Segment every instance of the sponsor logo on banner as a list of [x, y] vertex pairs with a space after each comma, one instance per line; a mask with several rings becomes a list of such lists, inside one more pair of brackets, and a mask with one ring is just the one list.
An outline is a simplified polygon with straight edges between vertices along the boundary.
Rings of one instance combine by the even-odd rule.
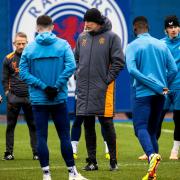
[[[103, 15], [107, 16], [112, 22], [112, 30], [120, 36], [122, 43], [123, 50], [126, 47], [128, 39], [127, 28], [125, 20], [122, 12], [120, 8], [114, 0], [56, 0], [26, 0], [22, 5], [18, 11], [17, 15], [14, 21], [12, 33], [12, 42], [15, 33], [21, 31], [26, 33], [28, 37], [29, 42], [33, 41], [36, 33], [36, 20], [38, 16], [45, 14], [51, 16], [53, 20], [54, 24], [54, 32], [57, 36], [67, 40], [70, 44], [73, 50], [75, 46], [76, 40], [78, 36], [83, 30], [84, 23], [83, 21], [83, 17], [86, 11], [93, 7], [97, 8], [101, 11]], [[74, 96], [75, 86], [74, 77], [71, 77], [68, 86], [69, 96]], [[103, 43], [103, 41], [100, 42]]]

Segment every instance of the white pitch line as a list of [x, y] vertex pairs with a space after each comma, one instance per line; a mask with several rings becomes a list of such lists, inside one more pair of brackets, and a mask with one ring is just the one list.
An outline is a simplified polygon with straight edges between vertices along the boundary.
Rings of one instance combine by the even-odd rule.
[[[14, 167], [4, 168], [0, 168], [0, 171], [9, 171], [9, 170], [13, 171], [22, 170], [31, 170], [40, 169], [40, 167], [38, 166], [34, 166], [32, 167]], [[143, 162], [141, 163], [119, 163], [118, 166], [122, 167], [126, 167], [141, 166], [148, 166], [148, 163]], [[178, 160], [177, 162], [173, 161], [174, 162], [170, 161], [172, 162], [163, 162], [162, 161], [161, 166], [165, 165], [163, 166], [178, 164], [178, 166], [180, 162]], [[52, 166], [49, 168], [54, 169], [62, 169], [66, 168], [64, 164], [64, 167], [63, 165], [61, 166]], [[101, 163], [100, 166], [105, 166], [109, 163]], [[84, 163], [78, 163], [78, 167], [80, 165], [82, 165], [83, 167]], [[105, 169], [107, 168], [104, 168], [101, 170]]]
[[[115, 125], [118, 126], [124, 127], [133, 128], [133, 125], [127, 124], [120, 123], [122, 124], [119, 123]], [[166, 133], [170, 133], [171, 134], [175, 132], [172, 130], [166, 129], [162, 129], [161, 131]]]

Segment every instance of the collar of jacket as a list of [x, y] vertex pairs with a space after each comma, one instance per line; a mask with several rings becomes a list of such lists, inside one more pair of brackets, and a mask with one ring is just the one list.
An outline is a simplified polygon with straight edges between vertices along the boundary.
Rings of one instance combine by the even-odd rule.
[[17, 52], [16, 50], [15, 53], [18, 57], [21, 57], [22, 53]]
[[173, 39], [168, 36], [170, 35], [167, 35], [167, 37], [168, 41], [172, 42], [176, 42], [180, 40], [180, 32], [177, 37], [176, 35], [175, 39], [174, 37]]
[[137, 37], [146, 36], [150, 36], [150, 35], [147, 31], [146, 33], [142, 33], [137, 35]]

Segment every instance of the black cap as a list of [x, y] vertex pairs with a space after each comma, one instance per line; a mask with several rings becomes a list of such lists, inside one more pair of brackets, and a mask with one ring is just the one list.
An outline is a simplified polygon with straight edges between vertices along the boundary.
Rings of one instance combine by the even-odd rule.
[[87, 10], [84, 16], [84, 21], [90, 22], [94, 22], [101, 25], [105, 22], [104, 21], [103, 17], [101, 13], [98, 9], [94, 8], [90, 8], [92, 9]]
[[177, 16], [173, 15], [174, 16], [167, 16], [164, 23], [165, 28], [167, 28], [173, 26], [179, 26], [179, 22]]

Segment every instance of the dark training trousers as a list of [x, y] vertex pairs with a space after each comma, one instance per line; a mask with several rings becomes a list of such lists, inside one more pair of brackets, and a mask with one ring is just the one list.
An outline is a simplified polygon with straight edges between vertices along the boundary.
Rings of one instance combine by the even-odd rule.
[[153, 153], [158, 153], [158, 144], [156, 136], [161, 114], [163, 110], [164, 101], [165, 99], [163, 95], [151, 95], [153, 96], [138, 97], [134, 97], [133, 104], [133, 122], [135, 133], [143, 149], [147, 156], [149, 156]]
[[42, 168], [43, 167], [49, 166], [49, 153], [47, 141], [48, 135], [48, 121], [51, 114], [51, 116], [53, 121], [59, 138], [60, 146], [59, 152], [61, 151], [62, 156], [65, 162], [67, 167], [71, 167], [75, 165], [74, 163], [72, 147], [70, 137], [70, 121], [68, 117], [67, 107], [66, 102], [54, 105], [33, 105], [33, 109], [34, 117], [36, 125], [37, 133], [37, 147], [39, 159]]
[[20, 111], [22, 107], [22, 109], [24, 113], [25, 120], [26, 120], [29, 131], [30, 137], [30, 142], [32, 149], [33, 154], [37, 153], [36, 146], [36, 131], [35, 124], [33, 118], [32, 112], [32, 108], [30, 103], [8, 103], [7, 106], [7, 120], [6, 137], [6, 152], [8, 152], [13, 153], [14, 141], [14, 131], [17, 123], [17, 119]]
[[[74, 121], [73, 122], [72, 128], [71, 131], [71, 141], [79, 141], [81, 136], [81, 125], [82, 125], [84, 121], [84, 117], [82, 116], [76, 116]], [[103, 137], [104, 141], [106, 141], [105, 136], [105, 132], [102, 126], [101, 127], [101, 133]]]
[[[86, 145], [87, 149], [88, 157], [92, 162], [96, 162], [96, 139], [95, 122], [95, 116], [84, 116], [84, 121], [85, 135]], [[109, 117], [98, 117], [100, 123], [102, 127], [104, 132], [105, 140], [106, 140], [110, 155], [110, 158], [113, 160], [117, 160], [116, 153], [116, 135], [114, 126], [113, 122], [113, 118]]]
[[157, 134], [157, 139], [159, 139], [161, 132], [162, 123], [165, 116], [166, 112], [168, 112], [169, 108], [170, 110], [172, 105], [173, 109], [173, 118], [175, 127], [174, 130], [174, 140], [176, 141], [180, 141], [180, 90], [172, 90], [168, 95], [166, 98], [163, 112], [161, 115], [161, 119], [160, 120], [158, 129]]

